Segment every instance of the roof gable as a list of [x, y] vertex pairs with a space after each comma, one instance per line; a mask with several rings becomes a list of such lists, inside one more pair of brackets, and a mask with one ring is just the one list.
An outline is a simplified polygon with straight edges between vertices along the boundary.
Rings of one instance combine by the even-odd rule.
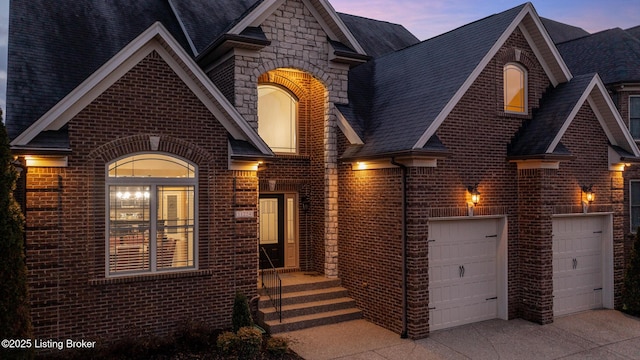
[[586, 104], [591, 107], [611, 145], [620, 148], [636, 157], [640, 155], [640, 151], [628, 131], [622, 119], [611, 100], [601, 79], [597, 74], [588, 74], [575, 77], [569, 82], [560, 85], [545, 96], [541, 106], [530, 121], [526, 122], [509, 146], [508, 155], [513, 159], [522, 159], [544, 157], [556, 155], [569, 155], [560, 141], [582, 107]]
[[62, 128], [77, 114], [149, 54], [153, 51], [157, 52], [163, 59], [228, 131], [234, 139], [248, 141], [264, 154], [272, 154], [270, 149], [238, 112], [212, 83], [183, 49], [160, 23], [155, 23], [84, 81], [11, 142], [12, 146], [17, 147], [26, 146], [41, 133], [45, 131], [56, 131]]
[[[199, 56], [209, 48], [217, 39], [226, 34], [235, 35], [241, 35], [249, 28], [259, 26], [280, 7], [284, 4], [287, 0], [220, 0], [216, 1], [186, 0], [168, 0], [190, 42], [191, 48], [195, 56]], [[348, 46], [359, 54], [364, 55], [364, 50], [327, 0], [301, 0], [310, 11], [322, 27], [331, 40], [338, 41]]]
[[475, 22], [405, 49], [381, 57], [351, 70], [349, 81], [349, 107], [353, 108], [352, 114], [342, 113], [355, 128], [363, 128], [364, 143], [359, 153], [366, 156], [393, 152], [424, 149], [439, 127], [477, 78], [516, 29], [520, 29], [554, 86], [567, 81], [572, 77], [531, 4], [527, 3], [520, 6]]

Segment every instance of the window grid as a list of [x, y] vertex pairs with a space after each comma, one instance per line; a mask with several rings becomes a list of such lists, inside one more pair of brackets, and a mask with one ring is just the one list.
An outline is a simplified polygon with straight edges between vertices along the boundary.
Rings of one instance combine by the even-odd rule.
[[[153, 154], [137, 154], [112, 162], [107, 169], [107, 247], [106, 266], [107, 276], [125, 275], [194, 269], [196, 265], [196, 184], [195, 167], [180, 159], [165, 155]], [[119, 167], [124, 165], [125, 171], [118, 171]], [[148, 174], [160, 174], [154, 178]]]

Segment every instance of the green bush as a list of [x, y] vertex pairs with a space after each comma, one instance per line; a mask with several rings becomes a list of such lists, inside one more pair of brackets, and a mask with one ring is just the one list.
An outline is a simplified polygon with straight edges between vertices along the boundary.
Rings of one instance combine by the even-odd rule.
[[235, 353], [237, 345], [238, 339], [236, 335], [232, 332], [227, 331], [220, 334], [217, 339], [217, 346], [220, 352], [225, 356], [229, 356]]
[[252, 320], [249, 306], [247, 297], [244, 294], [237, 292], [235, 297], [232, 315], [232, 324], [234, 332], [238, 332], [240, 328], [253, 326], [253, 320]]
[[266, 350], [271, 354], [277, 356], [281, 356], [288, 352], [288, 339], [281, 337], [272, 337], [267, 340], [266, 345]]
[[623, 311], [635, 316], [640, 316], [640, 227], [636, 233], [636, 235], [625, 274], [624, 281], [623, 304]]
[[[2, 118], [2, 113], [0, 109], [0, 280], [0, 325], [0, 339], [27, 339], [32, 338], [32, 327], [31, 323], [27, 279], [27, 271], [24, 246], [24, 219], [19, 205], [13, 195], [16, 185], [18, 174], [12, 163], [13, 157], [10, 152], [9, 139]], [[32, 355], [19, 351], [10, 352], [5, 356], [12, 357], [27, 358]]]
[[249, 327], [243, 327], [239, 329], [236, 335], [237, 337], [237, 347], [238, 355], [239, 359], [255, 359], [260, 352], [262, 344], [262, 335], [260, 331], [252, 326]]

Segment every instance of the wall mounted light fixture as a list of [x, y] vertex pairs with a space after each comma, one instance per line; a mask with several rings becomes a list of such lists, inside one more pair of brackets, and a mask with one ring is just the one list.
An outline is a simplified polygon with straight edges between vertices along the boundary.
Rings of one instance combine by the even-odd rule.
[[468, 206], [469, 216], [473, 216], [474, 207], [477, 206], [480, 201], [480, 193], [478, 190], [478, 184], [474, 184], [476, 185], [466, 187], [468, 192], [469, 192], [471, 201], [468, 204]]
[[593, 190], [593, 184], [590, 185], [581, 187], [581, 199], [583, 207], [583, 211], [585, 214], [588, 210], [589, 205], [595, 200], [595, 196]]

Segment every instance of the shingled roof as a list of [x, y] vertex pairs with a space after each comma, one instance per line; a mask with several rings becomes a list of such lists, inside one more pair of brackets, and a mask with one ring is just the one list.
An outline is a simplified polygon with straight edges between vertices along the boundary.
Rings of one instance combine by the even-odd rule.
[[112, 0], [108, 2], [98, 1], [87, 1], [11, 0], [10, 5], [10, 31], [8, 48], [7, 127], [10, 139], [17, 136], [130, 42], [154, 23], [160, 21], [183, 46], [187, 46], [187, 42], [168, 4], [163, 1], [144, 1]]
[[[12, 0], [10, 5], [9, 49], [6, 122], [10, 140], [17, 137], [133, 40], [156, 22], [160, 22], [187, 52], [194, 58], [260, 5], [265, 0], [220, 0], [215, 2], [194, 0], [156, 0], [138, 1], [114, 0], [106, 2], [71, 0], [48, 1], [44, 0]], [[348, 20], [345, 26], [356, 33], [355, 37], [367, 37], [361, 40], [373, 54], [381, 54], [418, 42], [403, 26], [343, 14], [339, 17]], [[62, 128], [59, 133], [39, 136], [38, 146], [67, 147], [64, 134], [67, 128]]]
[[345, 155], [349, 157], [364, 157], [381, 154], [413, 150], [421, 137], [465, 83], [483, 59], [495, 45], [498, 40], [521, 12], [527, 4], [520, 6], [475, 22], [407, 48], [381, 57], [351, 70], [349, 76], [349, 105], [342, 105], [338, 107], [353, 129], [358, 129], [364, 144], [351, 149]]
[[554, 43], [558, 44], [564, 42], [591, 35], [591, 34], [582, 28], [570, 25], [545, 18], [541, 18], [541, 22], [542, 21], [547, 31], [551, 37]]
[[191, 49], [195, 57], [202, 52], [219, 37], [224, 34], [249, 12], [264, 0], [225, 0], [213, 1], [191, 0], [168, 0], [175, 11], [180, 23], [188, 37], [190, 41]]
[[629, 82], [640, 82], [640, 39], [619, 28], [615, 28], [556, 45], [573, 74], [585, 74], [598, 72], [605, 84], [613, 84]]
[[391, 23], [342, 13], [337, 13], [355, 37], [368, 55], [375, 58], [401, 49], [415, 44], [420, 41], [403, 26]]
[[541, 102], [541, 106], [535, 112], [533, 118], [524, 124], [508, 148], [508, 156], [518, 158], [526, 158], [531, 156], [548, 155], [558, 155], [562, 156], [569, 155], [565, 148], [560, 144], [552, 149], [550, 149], [552, 143], [567, 121], [596, 74], [589, 74], [575, 77], [570, 81], [562, 84], [548, 91]]

